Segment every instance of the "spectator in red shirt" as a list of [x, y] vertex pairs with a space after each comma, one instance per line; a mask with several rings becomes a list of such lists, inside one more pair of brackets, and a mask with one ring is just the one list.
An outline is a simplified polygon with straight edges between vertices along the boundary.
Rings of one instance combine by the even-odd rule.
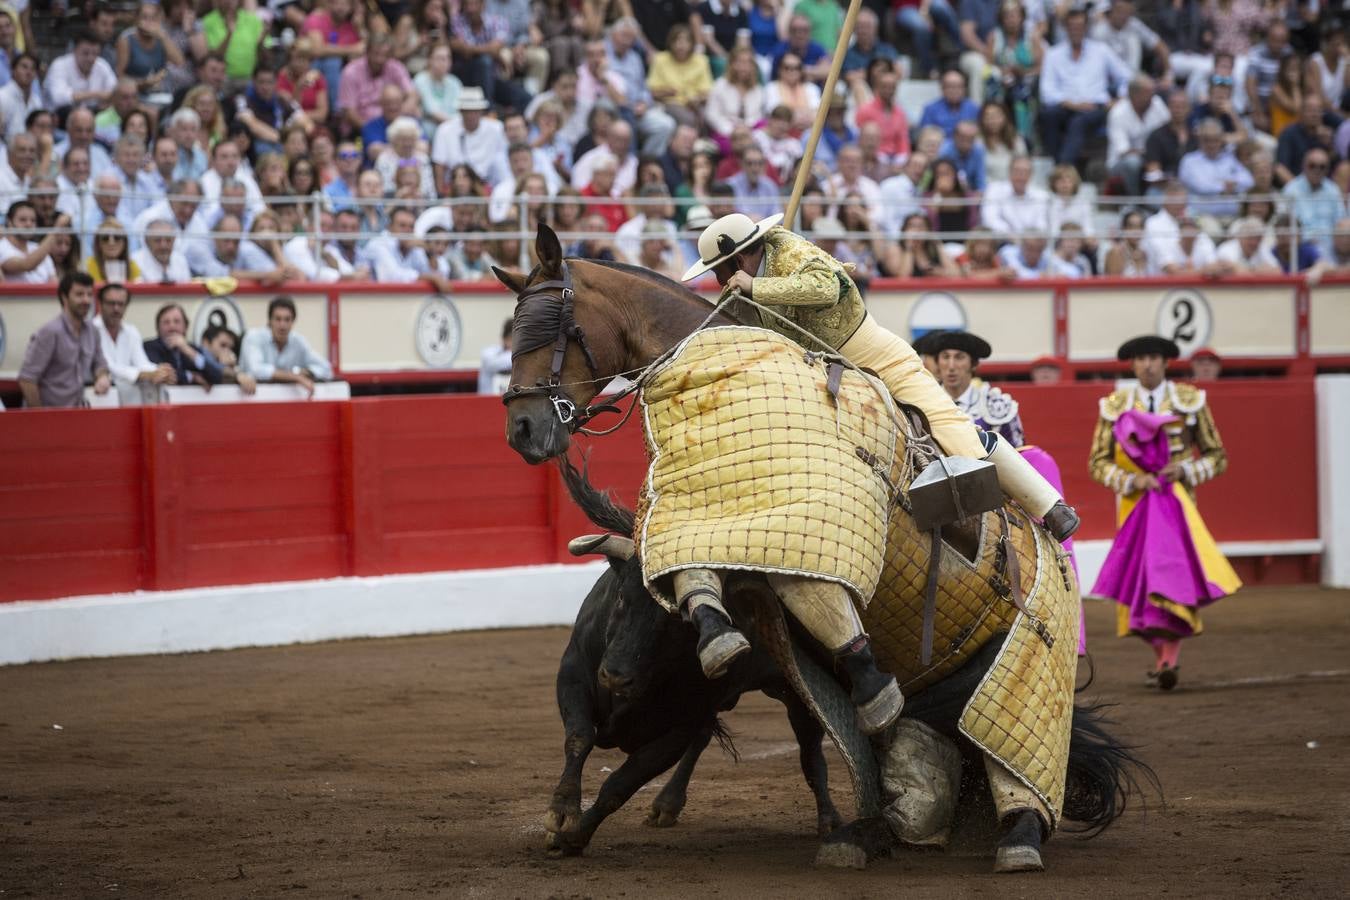
[[855, 119], [859, 128], [870, 122], [875, 122], [879, 127], [881, 140], [879, 152], [894, 162], [906, 157], [910, 151], [909, 130], [907, 119], [899, 101], [897, 89], [899, 77], [893, 66], [878, 66], [873, 85], [874, 98], [858, 107]]
[[287, 63], [277, 74], [276, 92], [284, 103], [296, 102], [310, 122], [320, 124], [328, 120], [330, 109], [329, 86], [325, 77], [315, 64], [316, 42], [308, 36], [303, 36], [292, 45]]
[[365, 53], [365, 44], [354, 17], [357, 7], [355, 0], [320, 0], [315, 10], [305, 19], [304, 30], [313, 42], [314, 51], [318, 57], [315, 63], [329, 88], [329, 109], [338, 107], [338, 89], [343, 66]]
[[581, 197], [594, 198], [606, 198], [607, 202], [586, 204], [587, 211], [603, 217], [608, 231], [615, 232], [628, 218], [624, 204], [612, 198], [611, 194], [618, 169], [618, 162], [610, 153], [600, 157], [593, 166], [591, 182], [579, 191]]

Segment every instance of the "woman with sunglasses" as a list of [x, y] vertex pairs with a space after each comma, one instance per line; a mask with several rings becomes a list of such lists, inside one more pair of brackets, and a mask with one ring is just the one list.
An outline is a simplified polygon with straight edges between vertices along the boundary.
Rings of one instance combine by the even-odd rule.
[[128, 238], [124, 227], [117, 219], [108, 218], [97, 228], [92, 254], [85, 260], [85, 269], [96, 281], [127, 284], [140, 281], [139, 268], [130, 255]]

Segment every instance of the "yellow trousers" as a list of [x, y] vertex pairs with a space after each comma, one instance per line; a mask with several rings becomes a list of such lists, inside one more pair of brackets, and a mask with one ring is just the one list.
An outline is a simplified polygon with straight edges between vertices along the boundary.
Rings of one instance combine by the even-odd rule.
[[839, 350], [852, 364], [874, 370], [897, 400], [919, 408], [927, 418], [935, 439], [946, 454], [978, 459], [984, 458], [987, 452], [972, 421], [954, 402], [944, 389], [924, 367], [921, 358], [906, 341], [884, 328], [869, 314], [854, 334]]

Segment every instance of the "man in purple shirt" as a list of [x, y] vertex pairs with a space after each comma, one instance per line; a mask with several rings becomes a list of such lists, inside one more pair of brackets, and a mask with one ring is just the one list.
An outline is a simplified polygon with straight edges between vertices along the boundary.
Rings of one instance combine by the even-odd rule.
[[96, 394], [106, 394], [111, 384], [110, 372], [101, 350], [99, 335], [87, 320], [93, 302], [94, 280], [84, 272], [67, 273], [59, 282], [58, 297], [62, 311], [60, 315], [44, 325], [31, 336], [18, 377], [25, 404], [28, 408], [51, 407], [77, 407], [83, 405], [83, 390], [87, 380], [92, 381]]
[[462, 0], [459, 13], [450, 22], [450, 45], [454, 62], [454, 73], [464, 85], [480, 87], [491, 103], [523, 112], [531, 99], [519, 80], [511, 78], [512, 56], [502, 54], [510, 43], [510, 26], [502, 17], [484, 12], [484, 0]]

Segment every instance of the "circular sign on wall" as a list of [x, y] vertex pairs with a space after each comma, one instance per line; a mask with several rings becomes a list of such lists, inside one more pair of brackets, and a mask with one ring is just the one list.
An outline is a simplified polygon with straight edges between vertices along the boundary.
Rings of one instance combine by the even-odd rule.
[[1213, 316], [1208, 300], [1201, 291], [1191, 288], [1178, 288], [1170, 291], [1164, 295], [1158, 307], [1156, 325], [1158, 334], [1174, 341], [1178, 346], [1184, 358], [1210, 342], [1213, 328]]
[[419, 310], [414, 327], [415, 348], [423, 361], [431, 368], [449, 368], [458, 357], [462, 339], [462, 330], [459, 315], [453, 303], [441, 294], [428, 298]]
[[932, 291], [921, 294], [916, 300], [910, 311], [908, 326], [911, 340], [933, 331], [964, 330], [967, 326], [967, 316], [960, 302], [953, 294], [942, 291]]
[[241, 341], [245, 333], [246, 323], [239, 307], [231, 296], [212, 296], [204, 300], [197, 309], [192, 330], [192, 342], [201, 345], [206, 330], [213, 326], [227, 328], [236, 334]]

